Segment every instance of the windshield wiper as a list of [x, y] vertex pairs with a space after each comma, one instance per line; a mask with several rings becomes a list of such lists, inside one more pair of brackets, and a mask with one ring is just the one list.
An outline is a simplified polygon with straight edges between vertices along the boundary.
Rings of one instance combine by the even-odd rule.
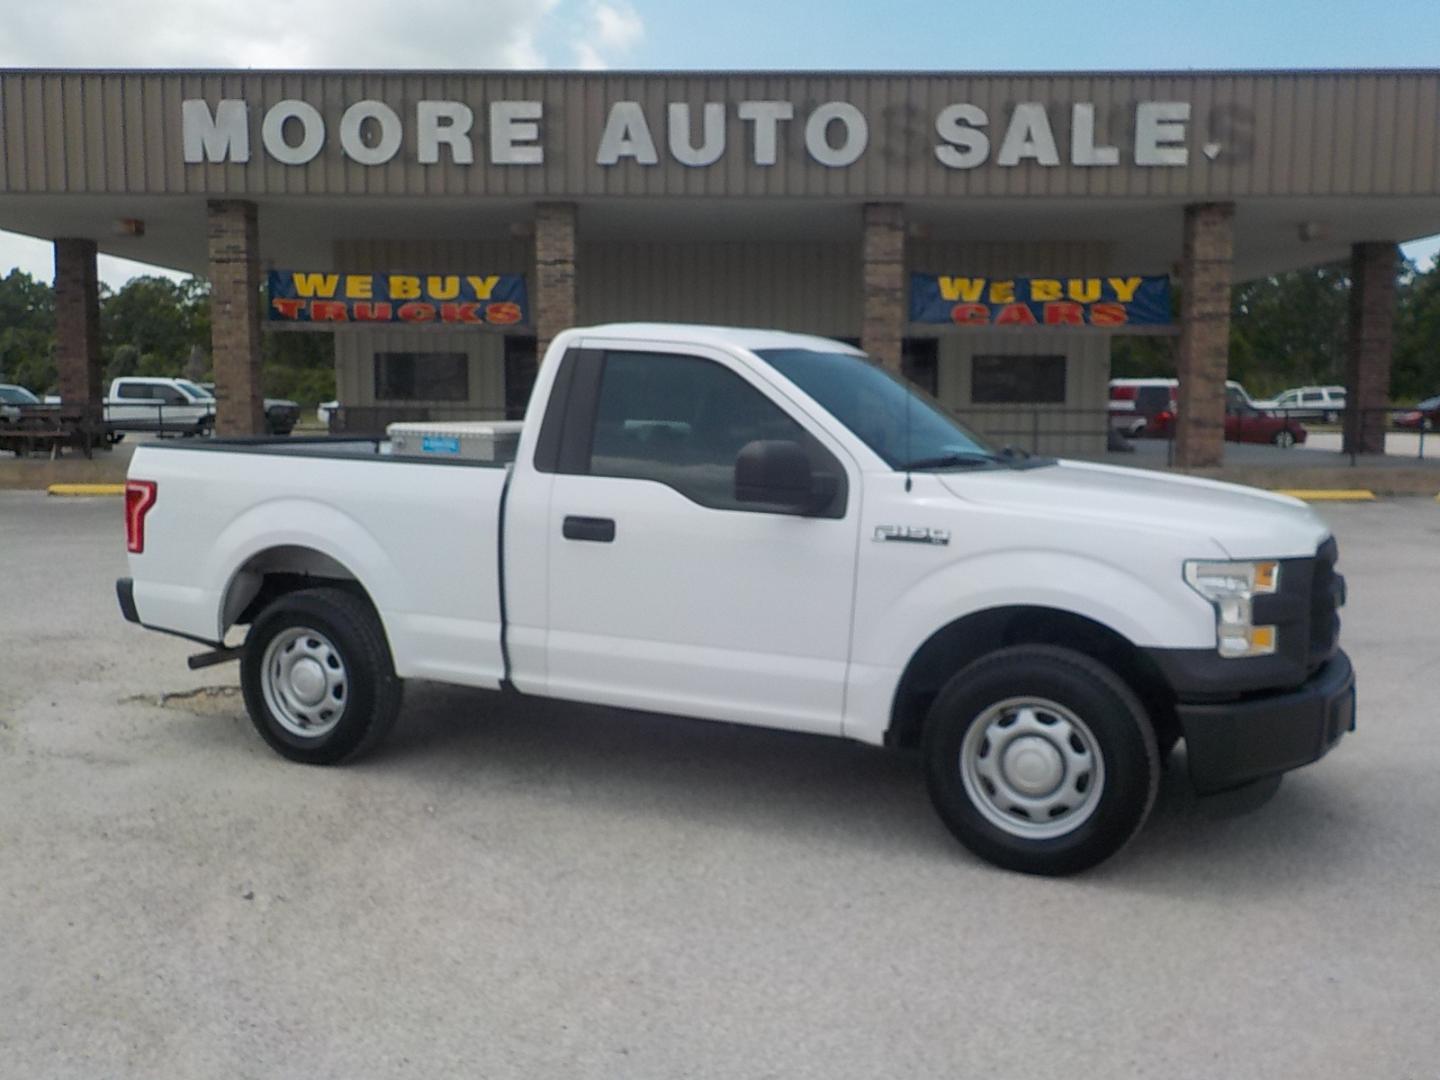
[[897, 466], [900, 471], [918, 471], [930, 469], [980, 467], [1000, 463], [1004, 460], [997, 455], [969, 452], [971, 453], [954, 453], [917, 459]]

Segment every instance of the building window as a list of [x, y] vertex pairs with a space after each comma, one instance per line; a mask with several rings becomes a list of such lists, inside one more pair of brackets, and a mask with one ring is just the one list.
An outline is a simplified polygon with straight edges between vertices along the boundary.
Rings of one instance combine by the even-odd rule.
[[938, 338], [927, 338], [905, 337], [902, 342], [902, 373], [907, 380], [933, 397], [938, 395]]
[[377, 401], [456, 401], [465, 402], [469, 401], [468, 356], [463, 352], [376, 352], [374, 356], [375, 378], [375, 397]]
[[1036, 404], [1063, 403], [1066, 399], [1066, 357], [1062, 355], [976, 355], [972, 358], [971, 375], [971, 403], [976, 404]]
[[532, 336], [508, 335], [504, 338], [505, 415], [508, 420], [523, 419], [537, 374], [536, 338]]

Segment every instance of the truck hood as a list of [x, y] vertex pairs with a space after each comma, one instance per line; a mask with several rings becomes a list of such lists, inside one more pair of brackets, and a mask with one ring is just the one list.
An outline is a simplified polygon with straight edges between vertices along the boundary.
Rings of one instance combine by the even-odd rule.
[[1312, 555], [1329, 534], [1328, 526], [1301, 500], [1250, 487], [1155, 471], [1064, 460], [1053, 466], [1028, 469], [939, 474], [942, 483], [955, 496], [981, 505], [1042, 513], [1052, 518], [1132, 526], [1135, 530], [1212, 538], [1231, 558], [1282, 558]]

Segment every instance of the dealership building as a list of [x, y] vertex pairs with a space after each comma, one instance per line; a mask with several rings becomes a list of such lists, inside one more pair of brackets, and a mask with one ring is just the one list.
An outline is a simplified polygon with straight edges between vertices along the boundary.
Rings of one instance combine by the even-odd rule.
[[[1173, 335], [1182, 390], [1175, 451], [1182, 466], [1221, 461], [1230, 285], [1264, 275], [1346, 258], [1353, 280], [1346, 381], [1355, 406], [1381, 407], [1388, 391], [1397, 243], [1440, 232], [1440, 71], [1329, 71], [1011, 74], [915, 73], [627, 73], [0, 71], [0, 227], [54, 241], [61, 396], [96, 408], [101, 397], [96, 252], [192, 271], [212, 282], [214, 367], [222, 435], [261, 431], [260, 344], [263, 332], [334, 333], [338, 400], [359, 413], [512, 415], [522, 407], [547, 342], [568, 325], [640, 319], [791, 328], [856, 342], [985, 429], [1033, 426], [1040, 450], [1072, 453], [1102, 446], [1111, 343], [1117, 334]], [[1351, 423], [1347, 440], [1373, 450], [1381, 434]]]

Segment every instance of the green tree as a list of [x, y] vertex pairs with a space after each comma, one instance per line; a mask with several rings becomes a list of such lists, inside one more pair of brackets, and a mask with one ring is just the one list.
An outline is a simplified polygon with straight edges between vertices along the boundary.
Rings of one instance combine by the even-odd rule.
[[1397, 311], [1391, 385], [1393, 400], [1412, 401], [1440, 394], [1440, 260], [1423, 273], [1413, 268], [1400, 279], [1397, 298]]
[[194, 347], [208, 348], [210, 335], [209, 288], [204, 281], [191, 277], [178, 282], [160, 276], [143, 276], [132, 279], [115, 292], [102, 288], [100, 302], [102, 352], [107, 368], [119, 374], [133, 373], [118, 370], [129, 365], [129, 354], [120, 350], [134, 350], [134, 374], [176, 377], [181, 375]]
[[54, 357], [55, 316], [53, 291], [50, 286], [17, 269], [12, 269], [0, 282], [0, 370], [3, 380], [20, 384], [39, 394], [54, 393], [59, 386]]
[[335, 397], [334, 333], [291, 331], [277, 331], [262, 334], [262, 385], [267, 396], [290, 399], [307, 406]]
[[1347, 265], [1336, 263], [1279, 274], [1238, 285], [1232, 291], [1232, 303], [1228, 376], [1243, 383], [1252, 394], [1264, 397], [1295, 385], [1344, 383], [1349, 281]]

